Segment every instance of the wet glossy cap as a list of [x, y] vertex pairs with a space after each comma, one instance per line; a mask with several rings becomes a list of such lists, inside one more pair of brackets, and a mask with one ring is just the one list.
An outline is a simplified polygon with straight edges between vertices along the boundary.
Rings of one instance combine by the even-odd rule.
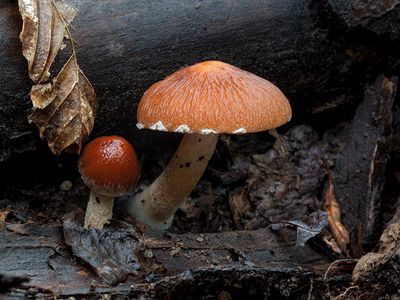
[[131, 191], [138, 180], [140, 171], [139, 163], [135, 151], [129, 142], [123, 138], [118, 136], [104, 136], [93, 140], [85, 146], [80, 156], [79, 163], [79, 168], [82, 178], [86, 185], [94, 191], [98, 193], [114, 197], [123, 195]]
[[182, 69], [174, 73], [163, 80], [152, 85], [145, 93], [140, 101], [137, 114], [138, 122], [137, 126], [139, 129], [146, 128], [155, 130], [188, 133], [219, 133], [242, 134], [248, 132], [256, 132], [275, 128], [291, 120], [291, 108], [287, 99], [281, 91], [270, 82], [258, 76], [223, 62], [217, 61], [206, 61]]

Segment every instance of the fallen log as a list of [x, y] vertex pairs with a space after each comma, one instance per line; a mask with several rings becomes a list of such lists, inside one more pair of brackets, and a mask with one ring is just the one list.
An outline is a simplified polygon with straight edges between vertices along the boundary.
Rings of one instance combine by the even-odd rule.
[[[297, 1], [293, 0], [277, 1], [246, 1], [222, 2], [214, 0], [185, 3], [174, 1], [151, 3], [143, 0], [134, 2], [128, 1], [87, 1], [71, 0], [71, 4], [79, 10], [79, 15], [74, 22], [73, 34], [78, 43], [77, 48], [80, 65], [93, 84], [99, 97], [100, 106], [94, 134], [120, 133], [131, 136], [141, 148], [146, 142], [146, 135], [135, 130], [135, 104], [149, 85], [183, 66], [207, 59], [223, 60], [267, 78], [278, 84], [290, 98], [295, 108], [297, 118], [312, 107], [319, 111], [334, 107], [351, 100], [362, 79], [367, 76], [366, 70], [371, 71], [382, 63], [381, 51], [390, 56], [385, 47], [396, 53], [396, 47], [384, 45], [380, 48], [382, 41], [371, 39], [356, 41], [357, 45], [346, 45], [347, 41], [339, 35], [346, 35], [346, 28], [356, 27], [359, 23], [346, 23], [356, 11], [358, 19], [364, 22], [374, 21], [374, 28], [381, 28], [379, 33], [395, 32], [393, 28], [379, 27], [382, 17], [388, 24], [400, 8], [391, 5], [372, 6], [371, 11], [356, 1], [348, 1], [344, 7], [339, 1]], [[0, 93], [0, 146], [0, 163], [22, 153], [32, 153], [39, 148], [42, 152], [46, 147], [39, 141], [37, 129], [27, 124], [26, 113], [31, 107], [28, 95], [32, 82], [28, 79], [26, 62], [22, 55], [18, 36], [21, 29], [21, 18], [15, 1], [1, 1], [0, 6], [0, 81], [2, 85]], [[350, 96], [343, 98], [337, 96], [345, 92]], [[367, 64], [359, 69], [360, 62]], [[364, 10], [357, 10], [360, 5]]]
[[[56, 295], [64, 297], [75, 296], [81, 297], [93, 295], [108, 294], [116, 296], [133, 295], [164, 296], [170, 294], [183, 297], [187, 294], [178, 289], [183, 286], [197, 293], [208, 293], [200, 287], [207, 284], [213, 291], [236, 290], [246, 293], [246, 284], [259, 292], [272, 295], [279, 294], [287, 296], [308, 292], [311, 279], [322, 277], [321, 271], [328, 266], [328, 258], [314, 250], [307, 244], [303, 247], [296, 246], [296, 234], [294, 230], [284, 238], [278, 236], [269, 229], [262, 229], [254, 231], [247, 231], [195, 234], [145, 235], [139, 240], [131, 240], [138, 245], [144, 245], [151, 251], [158, 262], [164, 266], [164, 271], [141, 272], [135, 276], [129, 276], [125, 281], [114, 286], [106, 285], [101, 277], [95, 275], [89, 263], [99, 259], [102, 254], [93, 245], [93, 260], [75, 258], [63, 240], [62, 230], [61, 226], [38, 224], [8, 224], [0, 232], [0, 274], [7, 276], [26, 276], [30, 281], [10, 290], [7, 295], [46, 297], [52, 298]], [[129, 224], [117, 221], [111, 226], [105, 226], [105, 236], [109, 235], [115, 249], [108, 257], [103, 257], [103, 261], [115, 261], [121, 253], [122, 244], [113, 242], [110, 235], [126, 234], [126, 239], [130, 238], [129, 228], [134, 228]], [[77, 234], [75, 226], [69, 218], [67, 228], [68, 234], [79, 240], [79, 245], [86, 245], [85, 249], [78, 250], [76, 254], [87, 253], [89, 242], [81, 242], [86, 239], [84, 235], [92, 235], [88, 232]], [[103, 238], [101, 247], [107, 249], [107, 240]], [[69, 237], [69, 243], [74, 243]]]

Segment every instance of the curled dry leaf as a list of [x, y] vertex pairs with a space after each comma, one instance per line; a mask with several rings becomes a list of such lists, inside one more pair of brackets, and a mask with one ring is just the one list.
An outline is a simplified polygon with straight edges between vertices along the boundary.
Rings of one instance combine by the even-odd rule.
[[326, 211], [328, 215], [328, 223], [330, 227], [334, 239], [338, 245], [343, 254], [348, 255], [348, 246], [350, 242], [349, 232], [342, 223], [340, 214], [341, 214], [339, 203], [337, 201], [334, 194], [333, 178], [329, 170], [327, 162], [322, 158], [320, 158], [326, 170], [328, 177], [328, 186], [325, 193], [325, 203]]
[[284, 222], [296, 226], [297, 230], [297, 235], [296, 244], [299, 246], [305, 246], [306, 242], [312, 238], [320, 234], [327, 224], [327, 213], [319, 210], [312, 213], [308, 216], [302, 220], [296, 220]]
[[322, 231], [327, 225], [327, 213], [318, 209], [317, 211], [299, 220], [285, 221], [281, 223], [275, 223], [270, 225], [270, 228], [274, 231], [279, 231], [283, 232], [283, 230], [287, 225], [294, 226], [296, 229], [297, 236], [296, 237], [296, 246], [304, 247], [307, 241], [319, 235]]
[[[41, 138], [46, 139], [50, 148], [54, 154], [59, 155], [64, 149], [73, 152], [79, 152], [83, 141], [89, 134], [93, 128], [95, 115], [97, 108], [96, 94], [92, 86], [78, 65], [73, 40], [68, 28], [78, 12], [62, 0], [19, 0], [19, 6], [23, 21], [23, 28], [20, 35], [22, 46], [22, 51], [28, 62], [29, 75], [36, 84], [31, 91], [31, 98], [33, 105], [33, 111], [28, 118], [29, 122], [35, 123], [39, 128]], [[46, 83], [50, 75], [49, 70], [56, 56], [62, 45], [65, 36], [70, 39], [72, 50], [72, 55], [57, 76], [50, 82]]]
[[52, 82], [44, 85], [37, 85], [32, 88], [31, 97], [34, 101], [34, 109], [32, 113], [29, 117], [29, 121], [35, 123], [39, 128], [41, 138], [46, 139], [50, 148], [54, 154], [58, 155], [65, 149], [69, 147], [77, 147], [77, 151], [79, 152], [83, 140], [88, 136], [92, 129], [94, 124], [94, 119], [97, 108], [96, 94], [92, 86], [79, 67], [77, 63], [75, 55], [73, 54], [57, 76]]
[[0, 210], [0, 222], [5, 222], [7, 218], [7, 217], [11, 212], [11, 210], [7, 208], [5, 209]]
[[35, 83], [41, 83], [46, 81], [50, 75], [49, 70], [61, 46], [66, 32], [66, 28], [73, 20], [77, 13], [76, 9], [64, 2], [59, 0], [18, 0], [21, 15], [23, 19], [23, 27], [20, 34], [20, 38], [22, 45], [22, 52], [28, 62], [29, 75]]

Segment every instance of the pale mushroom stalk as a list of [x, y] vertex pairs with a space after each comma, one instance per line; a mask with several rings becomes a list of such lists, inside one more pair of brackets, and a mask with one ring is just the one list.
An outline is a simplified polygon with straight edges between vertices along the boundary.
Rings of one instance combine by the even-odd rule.
[[102, 229], [105, 223], [106, 225], [112, 217], [113, 209], [114, 197], [112, 197], [100, 194], [91, 190], [87, 207], [85, 215], [84, 226], [86, 229], [90, 227]]
[[190, 194], [198, 182], [205, 170], [212, 156], [216, 146], [218, 138], [217, 134], [211, 133], [207, 135], [197, 134], [185, 134], [178, 148], [165, 169], [159, 177], [149, 186], [140, 193], [135, 196], [128, 209], [130, 214], [138, 220], [143, 222], [153, 229], [158, 230], [162, 230], [168, 228], [176, 211]]

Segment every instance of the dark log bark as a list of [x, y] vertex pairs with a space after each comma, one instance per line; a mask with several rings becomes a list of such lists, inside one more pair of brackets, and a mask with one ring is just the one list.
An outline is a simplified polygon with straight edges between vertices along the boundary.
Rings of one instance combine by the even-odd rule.
[[[150, 272], [136, 276], [130, 276], [125, 282], [113, 287], [104, 284], [101, 279], [94, 274], [90, 266], [74, 259], [63, 241], [61, 227], [52, 225], [26, 224], [8, 224], [0, 233], [0, 274], [18, 276], [25, 275], [31, 280], [17, 289], [13, 289], [8, 295], [54, 296], [87, 296], [106, 293], [116, 296], [133, 295], [163, 296], [171, 294], [184, 298], [190, 290], [196, 293], [208, 293], [200, 288], [204, 283], [214, 291], [238, 289], [247, 294], [245, 286], [270, 295], [279, 294], [289, 296], [308, 292], [311, 278], [320, 278], [323, 274], [310, 270], [311, 266], [323, 265], [327, 266], [327, 258], [313, 250], [308, 244], [303, 247], [296, 246], [296, 235], [295, 231], [281, 238], [267, 229], [209, 234], [188, 234], [164, 236], [144, 235], [138, 245], [145, 245], [165, 268], [164, 272]], [[120, 233], [114, 225], [107, 234], [122, 234], [133, 225], [120, 223]], [[114, 243], [115, 248], [104, 261], [114, 261], [120, 253], [119, 243]], [[99, 258], [102, 254], [94, 251], [92, 260], [83, 259], [88, 263]], [[85, 253], [90, 250], [86, 243]], [[81, 240], [82, 236], [78, 235], [74, 237]], [[242, 287], [234, 287], [242, 283]]]
[[395, 9], [400, 3], [398, 0], [383, 1], [365, 0], [358, 1], [346, 0], [329, 0], [327, 1], [332, 9], [345, 24], [350, 28], [354, 28], [360, 26], [369, 30], [379, 35], [386, 35], [393, 40], [398, 40], [400, 36], [400, 25], [399, 21], [400, 9]]
[[[135, 119], [135, 104], [149, 85], [182, 66], [208, 59], [223, 60], [265, 77], [278, 84], [291, 99], [298, 117], [317, 103], [320, 110], [337, 105], [339, 100], [333, 97], [346, 91], [349, 96], [344, 101], [349, 101], [361, 79], [366, 76], [365, 69], [371, 70], [386, 60], [381, 58], [381, 51], [390, 56], [389, 49], [396, 53], [396, 47], [382, 44], [381, 40], [356, 40], [349, 45], [342, 35], [347, 31], [341, 30], [372, 22], [382, 35], [397, 32], [399, 27], [395, 17], [399, 9], [393, 5], [372, 6], [370, 10], [356, 1], [251, 1], [247, 0], [223, 2], [212, 0], [198, 2], [162, 1], [151, 3], [147, 1], [82, 1], [69, 1], [81, 11], [74, 23], [74, 36], [78, 43], [78, 57], [82, 68], [97, 90], [100, 104], [94, 135], [110, 133], [121, 133], [136, 138], [139, 148], [146, 142], [145, 133], [139, 133], [134, 129]], [[0, 6], [0, 80], [1, 84], [0, 99], [1, 110], [0, 115], [0, 162], [21, 153], [29, 153], [44, 145], [38, 139], [37, 129], [27, 124], [26, 113], [31, 106], [27, 95], [31, 87], [25, 60], [22, 56], [18, 38], [21, 22], [16, 1], [1, 1]], [[382, 18], [392, 25], [388, 28], [377, 25]], [[357, 12], [357, 23], [348, 21]], [[359, 61], [366, 62], [366, 66], [360, 68]], [[392, 41], [398, 42], [398, 37], [394, 36]], [[358, 4], [363, 10], [357, 11]]]
[[21, 284], [29, 281], [28, 277], [24, 276], [13, 276], [1, 275], [0, 273], [0, 293], [4, 293], [9, 291], [10, 289], [18, 286], [21, 285]]
[[381, 226], [381, 207], [383, 198], [382, 193], [385, 180], [385, 172], [389, 142], [392, 134], [392, 110], [397, 88], [397, 77], [387, 78], [381, 74], [374, 83], [366, 88], [364, 99], [358, 108], [353, 120], [351, 131], [347, 144], [335, 164], [335, 170], [336, 176], [334, 182], [335, 192], [342, 209], [345, 224], [349, 229], [351, 236], [352, 254], [358, 258], [366, 251], [370, 251], [379, 238], [379, 234]]

